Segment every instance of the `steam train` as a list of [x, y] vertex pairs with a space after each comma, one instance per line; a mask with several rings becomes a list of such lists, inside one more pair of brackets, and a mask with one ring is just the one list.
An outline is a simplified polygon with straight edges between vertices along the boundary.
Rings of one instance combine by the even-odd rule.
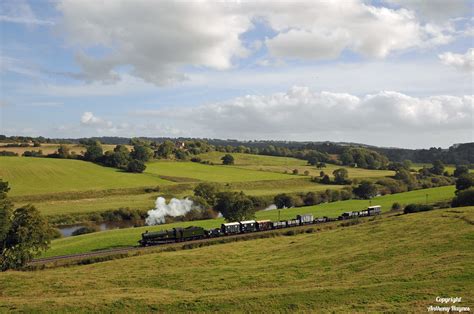
[[207, 230], [201, 227], [191, 226], [184, 228], [174, 228], [170, 230], [165, 230], [154, 232], [148, 232], [142, 233], [142, 239], [138, 241], [141, 246], [147, 246], [195, 240], [199, 239], [212, 238], [240, 234], [287, 228], [311, 224], [316, 224], [340, 220], [344, 220], [377, 215], [381, 214], [381, 206], [371, 206], [364, 210], [360, 211], [355, 211], [345, 212], [336, 218], [330, 218], [326, 217], [318, 218], [314, 218], [312, 214], [297, 215], [295, 219], [281, 221], [259, 220], [261, 221], [252, 220], [226, 223], [222, 224], [220, 228], [209, 229]]

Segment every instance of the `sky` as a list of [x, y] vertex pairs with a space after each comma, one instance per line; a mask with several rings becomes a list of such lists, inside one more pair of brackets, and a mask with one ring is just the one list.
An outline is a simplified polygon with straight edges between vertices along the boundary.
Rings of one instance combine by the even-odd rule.
[[254, 140], [341, 141], [383, 146], [413, 148], [448, 147], [453, 143], [474, 142], [474, 99], [473, 92], [474, 50], [474, 0], [399, 0], [227, 1], [81, 0], [1, 0], [0, 8], [0, 134], [70, 138], [95, 136], [154, 137], [188, 137]]

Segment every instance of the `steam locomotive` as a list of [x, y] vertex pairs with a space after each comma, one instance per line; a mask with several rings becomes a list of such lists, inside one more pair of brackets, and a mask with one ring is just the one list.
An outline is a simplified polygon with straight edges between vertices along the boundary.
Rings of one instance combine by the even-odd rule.
[[209, 229], [207, 230], [201, 227], [191, 226], [184, 228], [174, 228], [170, 230], [165, 230], [154, 232], [148, 232], [142, 233], [142, 239], [138, 241], [141, 246], [147, 246], [195, 240], [199, 239], [212, 238], [231, 235], [272, 230], [299, 226], [303, 225], [324, 223], [332, 221], [352, 219], [360, 217], [374, 216], [381, 214], [381, 206], [371, 206], [364, 210], [360, 211], [355, 211], [345, 212], [337, 218], [330, 218], [326, 217], [318, 218], [314, 218], [312, 214], [297, 215], [295, 219], [281, 221], [259, 220], [261, 221], [252, 220], [226, 223], [222, 224], [220, 228]]

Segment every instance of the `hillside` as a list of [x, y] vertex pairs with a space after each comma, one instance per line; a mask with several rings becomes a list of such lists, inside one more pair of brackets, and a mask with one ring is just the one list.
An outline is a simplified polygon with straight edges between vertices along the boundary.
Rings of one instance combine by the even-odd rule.
[[0, 311], [75, 311], [79, 308], [83, 311], [105, 312], [116, 311], [150, 312], [155, 311], [183, 312], [194, 311], [292, 312], [296, 311], [379, 312], [425, 312], [428, 305], [441, 305], [434, 300], [438, 296], [460, 296], [463, 301], [459, 306], [471, 306], [474, 295], [474, 239], [473, 235], [474, 207], [431, 211], [407, 215], [393, 215], [367, 220], [360, 224], [344, 228], [340, 227], [315, 233], [238, 242], [182, 251], [156, 253], [95, 264], [30, 272], [11, 271], [0, 274], [1, 296]]
[[[155, 226], [150, 226], [106, 231], [73, 237], [69, 237], [58, 239], [53, 241], [50, 249], [43, 256], [53, 256], [69, 254], [81, 253], [111, 248], [136, 245], [142, 232], [146, 230], [152, 231], [193, 225], [208, 228], [213, 228], [218, 227], [225, 221], [221, 218], [206, 220], [181, 222]], [[260, 220], [269, 219], [275, 221], [279, 219], [289, 219], [294, 217], [299, 214], [310, 213], [317, 217], [336, 217], [345, 211], [356, 210], [360, 210], [371, 204], [366, 200], [349, 200], [320, 204], [321, 205], [285, 209], [280, 211], [276, 210], [260, 211], [256, 212], [256, 218]], [[401, 204], [416, 203], [423, 203], [426, 199], [426, 193], [430, 203], [448, 200], [452, 198], [454, 194], [454, 186], [442, 187], [383, 196], [374, 198], [371, 203], [381, 205], [383, 211], [388, 211], [394, 202], [400, 202]]]

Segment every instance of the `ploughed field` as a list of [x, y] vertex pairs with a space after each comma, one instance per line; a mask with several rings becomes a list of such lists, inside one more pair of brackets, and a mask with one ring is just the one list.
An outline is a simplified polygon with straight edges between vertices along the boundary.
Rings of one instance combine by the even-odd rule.
[[[17, 206], [33, 202], [46, 216], [89, 214], [124, 207], [135, 209], [150, 209], [154, 207], [154, 202], [158, 196], [173, 197], [183, 197], [192, 194], [193, 187], [200, 182], [215, 182], [220, 185], [221, 190], [242, 191], [250, 195], [271, 196], [281, 193], [314, 192], [329, 189], [339, 189], [343, 186], [317, 184], [310, 181], [310, 176], [302, 175], [306, 169], [312, 175], [319, 175], [320, 170], [306, 165], [305, 161], [292, 158], [232, 153], [237, 164], [231, 166], [223, 166], [220, 159], [225, 153], [214, 152], [200, 155], [203, 160], [209, 160], [217, 164], [211, 165], [190, 162], [158, 161], [148, 163], [146, 171], [141, 174], [133, 174], [83, 161], [46, 158], [10, 157], [0, 157], [0, 178], [10, 183], [11, 189], [9, 194]], [[392, 175], [392, 171], [383, 171], [348, 168], [350, 178], [361, 177], [373, 178]], [[331, 175], [338, 166], [328, 164], [323, 170]], [[299, 175], [285, 174], [284, 171], [295, 169], [300, 169]]]
[[[394, 202], [399, 202], [400, 204], [419, 203], [424, 203], [428, 193], [428, 201], [431, 203], [448, 200], [454, 196], [454, 186], [446, 186], [383, 196], [373, 198], [371, 202], [364, 200], [351, 200], [328, 203], [312, 206], [275, 210], [258, 211], [255, 219], [260, 220], [268, 219], [274, 221], [289, 219], [294, 218], [299, 214], [312, 214], [316, 217], [336, 217], [346, 211], [362, 210], [370, 205], [381, 205], [383, 212], [388, 211]], [[161, 225], [112, 230], [53, 240], [50, 249], [44, 253], [42, 257], [47, 257], [90, 252], [99, 250], [139, 245], [138, 241], [141, 237], [141, 233], [147, 231], [156, 231], [164, 229], [170, 229], [175, 227], [200, 226], [207, 229], [219, 227], [224, 221], [221, 217], [216, 219], [181, 222]]]
[[437, 305], [436, 296], [460, 296], [463, 301], [459, 306], [471, 306], [474, 298], [474, 206], [404, 215], [393, 215], [364, 219], [359, 224], [311, 233], [231, 243], [180, 251], [154, 253], [89, 265], [24, 272], [10, 271], [0, 274], [0, 311], [49, 312], [67, 311], [104, 312], [116, 311], [127, 312], [176, 311], [183, 312], [196, 311], [291, 312], [295, 311], [378, 312], [425, 312], [428, 306]]

